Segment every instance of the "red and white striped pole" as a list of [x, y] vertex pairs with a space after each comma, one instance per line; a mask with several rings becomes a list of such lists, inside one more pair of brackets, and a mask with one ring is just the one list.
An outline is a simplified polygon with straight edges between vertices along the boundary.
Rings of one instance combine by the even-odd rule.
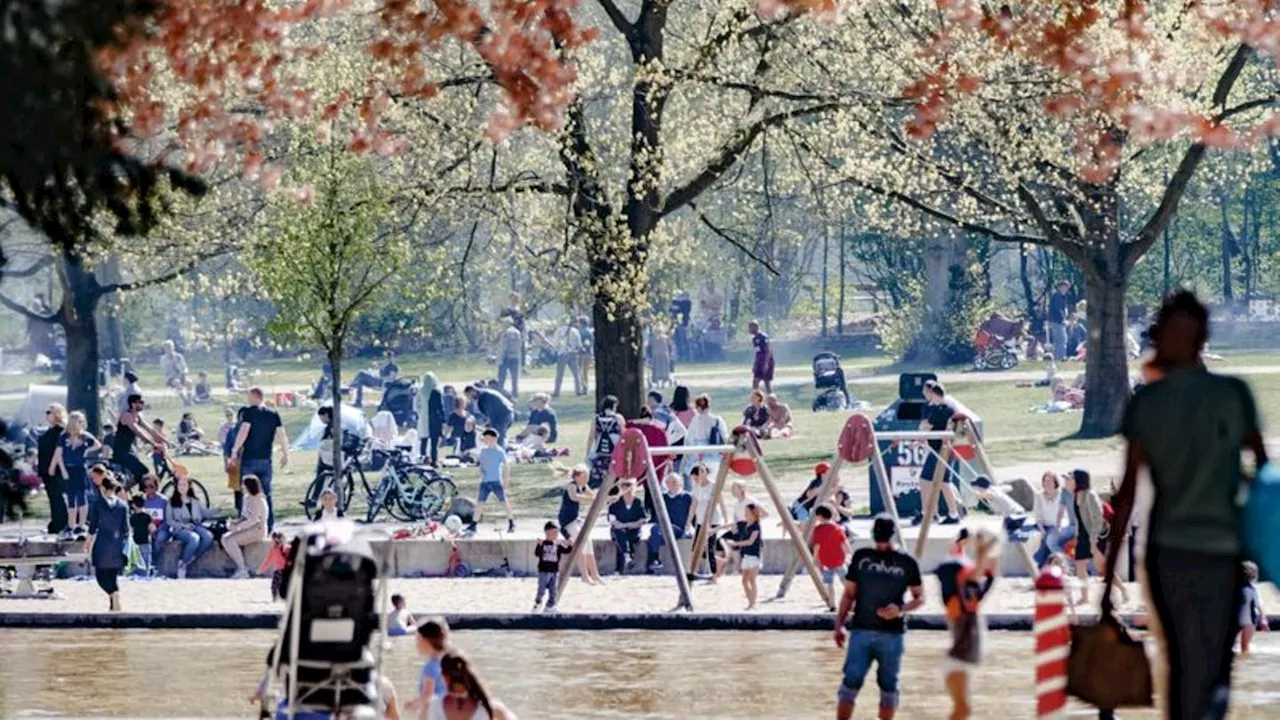
[[1067, 664], [1070, 648], [1070, 633], [1066, 605], [1067, 600], [1061, 568], [1050, 566], [1043, 569], [1035, 581], [1036, 599], [1034, 626], [1036, 671], [1037, 719], [1043, 720], [1060, 720], [1066, 718], [1067, 692]]

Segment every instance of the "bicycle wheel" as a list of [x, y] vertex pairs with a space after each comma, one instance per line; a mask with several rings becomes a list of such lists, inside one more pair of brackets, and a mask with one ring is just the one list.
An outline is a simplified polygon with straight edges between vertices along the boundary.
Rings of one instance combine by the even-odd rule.
[[333, 482], [333, 473], [328, 470], [318, 473], [309, 486], [302, 501], [304, 513], [308, 520], [317, 520], [321, 512], [320, 496], [326, 487], [330, 487]]
[[390, 487], [386, 503], [388, 512], [396, 519], [403, 522], [414, 522], [426, 519], [427, 515], [423, 500], [425, 491], [430, 479], [428, 474], [418, 469], [410, 468], [401, 471], [400, 484]]
[[[201, 482], [194, 478], [188, 478], [191, 485], [191, 488], [195, 495], [204, 505], [207, 509], [211, 507], [208, 492]], [[161, 488], [159, 493], [163, 496], [168, 497], [172, 495], [175, 481], [171, 477]]]
[[436, 476], [429, 479], [418, 494], [417, 499], [421, 514], [421, 519], [437, 519], [446, 515], [457, 495], [457, 489], [452, 480], [446, 476]]

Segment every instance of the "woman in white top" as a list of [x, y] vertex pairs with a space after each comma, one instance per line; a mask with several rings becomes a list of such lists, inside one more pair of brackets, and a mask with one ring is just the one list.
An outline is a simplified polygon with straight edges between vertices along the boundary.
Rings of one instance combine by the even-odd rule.
[[[730, 443], [729, 431], [724, 420], [711, 412], [711, 402], [708, 395], [702, 393], [694, 401], [694, 414], [687, 427], [685, 444], [691, 446], [724, 445]], [[714, 475], [723, 457], [718, 452], [686, 456], [692, 459], [686, 461], [686, 466], [690, 467], [698, 462], [704, 464]]]
[[249, 577], [249, 571], [246, 565], [242, 548], [246, 546], [253, 545], [267, 540], [268, 505], [259, 480], [255, 475], [247, 475], [242, 480], [242, 486], [246, 492], [241, 517], [229, 522], [227, 532], [221, 537], [221, 544], [237, 567], [233, 578], [239, 579]]
[[441, 670], [446, 686], [446, 694], [433, 697], [428, 706], [427, 720], [519, 720], [503, 703], [490, 697], [479, 678], [475, 676], [464, 656], [454, 650], [449, 650], [441, 657]]
[[1041, 531], [1041, 543], [1034, 556], [1037, 565], [1042, 566], [1047, 560], [1051, 553], [1061, 552], [1062, 548], [1060, 531], [1063, 518], [1062, 503], [1062, 494], [1059, 479], [1055, 472], [1049, 471], [1042, 476], [1042, 491], [1035, 494], [1033, 502], [1033, 513], [1036, 524]]

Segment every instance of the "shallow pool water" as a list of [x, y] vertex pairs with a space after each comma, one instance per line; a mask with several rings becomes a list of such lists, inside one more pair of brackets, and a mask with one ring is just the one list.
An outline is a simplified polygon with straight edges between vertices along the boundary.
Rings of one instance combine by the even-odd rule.
[[[843, 655], [823, 632], [551, 632], [473, 631], [455, 633], [454, 642], [470, 656], [494, 695], [508, 703], [523, 720], [550, 718], [644, 718], [649, 719], [832, 718]], [[273, 633], [253, 631], [124, 631], [0, 630], [0, 718], [88, 717], [253, 717], [253, 710], [246, 702], [260, 676]], [[1034, 717], [1032, 642], [1030, 634], [992, 632], [987, 662], [975, 680], [975, 717]], [[950, 709], [937, 671], [947, 636], [935, 631], [908, 634], [900, 718], [943, 718]], [[1280, 642], [1263, 633], [1250, 656], [1237, 664], [1233, 719], [1280, 718]], [[398, 638], [388, 645], [385, 664], [403, 699], [409, 697], [420, 666], [411, 638]], [[856, 717], [874, 717], [877, 694], [871, 679]], [[1123, 719], [1156, 717], [1154, 712], [1122, 712]]]

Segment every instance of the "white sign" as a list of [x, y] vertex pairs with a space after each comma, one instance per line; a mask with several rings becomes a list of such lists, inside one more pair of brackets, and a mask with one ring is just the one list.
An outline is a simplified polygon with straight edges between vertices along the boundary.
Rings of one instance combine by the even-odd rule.
[[891, 488], [894, 496], [901, 496], [910, 492], [919, 490], [919, 484], [922, 467], [916, 466], [899, 466], [890, 467]]

